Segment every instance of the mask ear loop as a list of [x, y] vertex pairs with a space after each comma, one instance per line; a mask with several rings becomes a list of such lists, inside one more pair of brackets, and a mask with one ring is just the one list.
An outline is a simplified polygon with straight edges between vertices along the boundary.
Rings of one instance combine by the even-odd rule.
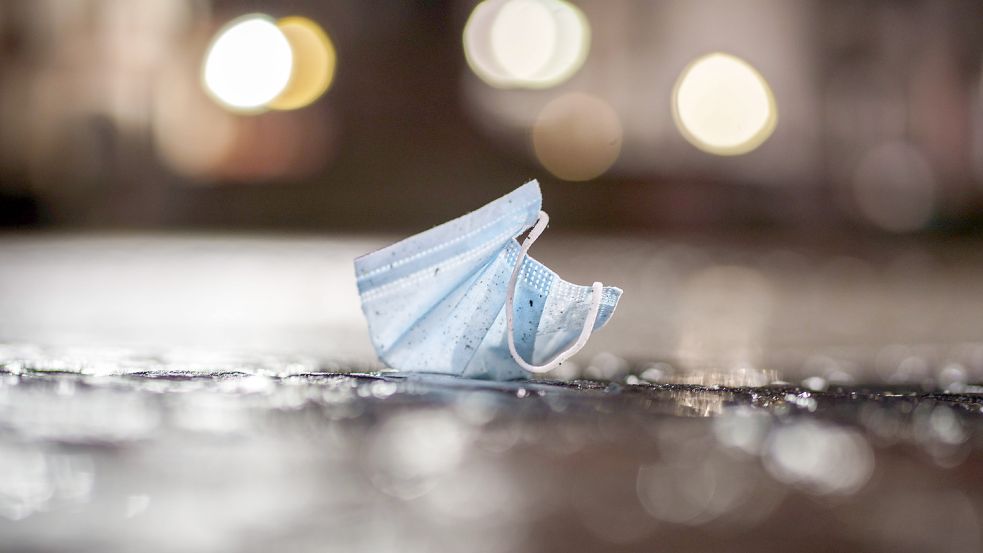
[[513, 313], [514, 309], [514, 298], [518, 279], [525, 256], [532, 245], [548, 225], [549, 217], [546, 212], [540, 210], [537, 222], [521, 245], [509, 283], [506, 302], [506, 313], [509, 350], [514, 360], [525, 370], [536, 373], [543, 373], [552, 370], [574, 355], [586, 345], [594, 326], [599, 310], [603, 287], [602, 283], [594, 282], [592, 286], [591, 304], [579, 337], [570, 347], [559, 353], [550, 361], [542, 365], [534, 365], [526, 362], [519, 354], [515, 346]]

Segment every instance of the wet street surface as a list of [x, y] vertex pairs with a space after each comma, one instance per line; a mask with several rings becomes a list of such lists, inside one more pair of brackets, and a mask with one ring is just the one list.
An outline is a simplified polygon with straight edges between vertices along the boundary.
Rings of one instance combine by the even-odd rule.
[[7, 345], [0, 350], [0, 529], [6, 550], [51, 551], [568, 551], [572, 550], [651, 551], [973, 551], [981, 548], [982, 397], [972, 385], [959, 384], [960, 393], [889, 387], [838, 386], [815, 377], [806, 386], [777, 383], [755, 388], [666, 383], [664, 374], [631, 368], [610, 382], [591, 381], [490, 383], [442, 377], [339, 372], [309, 360], [212, 356], [209, 366], [163, 356], [141, 356], [123, 351], [88, 352], [92, 363], [35, 347]]
[[0, 542], [2, 551], [345, 551], [350, 552], [701, 551], [980, 551], [983, 543], [983, 254], [971, 245], [852, 245], [822, 249], [786, 244], [755, 245], [561, 238], [532, 252], [574, 283], [599, 279], [625, 288], [625, 297], [612, 321], [579, 355], [542, 381], [497, 383], [385, 372], [372, 355], [355, 291], [351, 259], [389, 240], [237, 237], [13, 237], [0, 244]]

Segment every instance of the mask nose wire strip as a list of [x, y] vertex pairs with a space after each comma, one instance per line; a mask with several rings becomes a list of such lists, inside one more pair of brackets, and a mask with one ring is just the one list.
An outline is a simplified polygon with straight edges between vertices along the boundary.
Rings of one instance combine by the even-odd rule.
[[522, 244], [509, 282], [506, 303], [506, 313], [509, 350], [514, 360], [525, 370], [536, 373], [542, 373], [547, 372], [557, 367], [564, 361], [574, 355], [585, 346], [590, 336], [598, 314], [603, 290], [603, 285], [599, 282], [594, 282], [592, 286], [591, 304], [582, 329], [580, 335], [570, 347], [559, 353], [550, 361], [542, 365], [534, 365], [526, 362], [516, 350], [514, 338], [514, 324], [513, 317], [515, 292], [523, 261], [530, 247], [545, 229], [549, 221], [549, 217], [546, 212], [540, 210], [538, 220]]

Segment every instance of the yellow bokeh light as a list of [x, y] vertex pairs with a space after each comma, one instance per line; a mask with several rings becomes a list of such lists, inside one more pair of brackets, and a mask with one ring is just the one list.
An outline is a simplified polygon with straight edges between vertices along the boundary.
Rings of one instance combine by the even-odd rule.
[[675, 84], [672, 101], [674, 121], [678, 129], [687, 140], [701, 150], [718, 155], [740, 155], [754, 150], [770, 137], [777, 123], [777, 106], [770, 87], [761, 74], [744, 60], [725, 53], [713, 53], [700, 57], [685, 68]]
[[256, 111], [261, 109], [284, 90], [290, 79], [293, 63], [292, 47], [284, 34], [267, 15], [251, 14], [234, 20], [221, 29], [209, 47], [203, 63], [202, 80], [206, 91], [223, 106], [236, 111]]
[[588, 21], [580, 9], [563, 0], [485, 0], [475, 7], [464, 28], [463, 43], [466, 60], [473, 71], [486, 83], [499, 88], [547, 88], [563, 82], [579, 70], [586, 58], [590, 43], [590, 29]]
[[601, 99], [582, 93], [571, 93], [559, 97], [547, 104], [540, 113], [532, 131], [533, 145], [536, 156], [544, 167], [560, 179], [571, 181], [584, 181], [598, 177], [610, 168], [618, 158], [621, 150], [623, 131], [619, 117], [612, 107]]
[[299, 109], [312, 103], [327, 91], [333, 80], [336, 67], [336, 52], [334, 46], [326, 33], [316, 22], [304, 17], [288, 17], [278, 21], [277, 26], [289, 42], [293, 55], [293, 65], [290, 78], [284, 90], [266, 105], [271, 108], [281, 110]]

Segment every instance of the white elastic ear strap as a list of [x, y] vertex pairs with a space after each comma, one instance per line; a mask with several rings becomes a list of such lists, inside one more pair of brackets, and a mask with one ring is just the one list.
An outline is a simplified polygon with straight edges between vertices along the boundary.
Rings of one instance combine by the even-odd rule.
[[537, 222], [521, 245], [508, 287], [506, 303], [506, 313], [509, 349], [514, 360], [525, 370], [536, 373], [542, 373], [547, 372], [557, 367], [563, 362], [574, 355], [585, 346], [590, 336], [598, 314], [603, 290], [603, 285], [599, 282], [594, 282], [592, 286], [591, 304], [580, 334], [576, 341], [567, 349], [558, 353], [553, 359], [542, 365], [533, 365], [525, 361], [516, 350], [514, 338], [514, 326], [513, 317], [515, 292], [523, 261], [530, 247], [545, 229], [549, 222], [549, 218], [546, 212], [540, 210]]

